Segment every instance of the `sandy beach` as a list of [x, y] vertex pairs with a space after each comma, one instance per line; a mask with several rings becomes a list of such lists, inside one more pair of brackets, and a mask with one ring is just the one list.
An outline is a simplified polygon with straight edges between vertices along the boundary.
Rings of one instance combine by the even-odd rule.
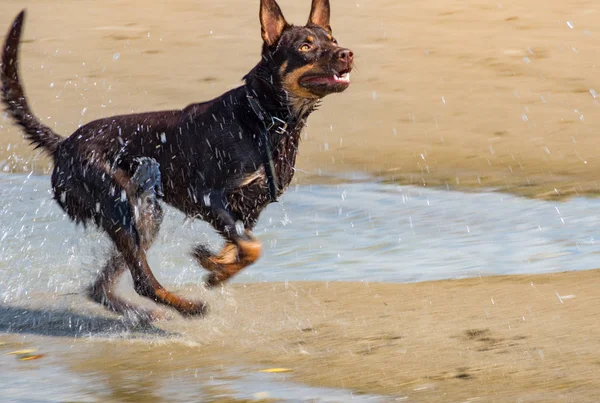
[[[3, 352], [34, 346], [75, 373], [112, 380], [103, 386], [112, 397], [109, 401], [145, 401], [144, 396], [127, 398], [118, 393], [129, 388], [156, 395], [154, 401], [169, 401], [155, 386], [175, 377], [181, 384], [194, 379], [194, 371], [210, 371], [215, 377], [223, 366], [253, 365], [257, 368], [288, 368], [293, 381], [319, 386], [352, 389], [356, 394], [369, 393], [386, 396], [391, 401], [462, 402], [466, 401], [489, 402], [596, 402], [600, 383], [597, 376], [600, 361], [599, 314], [596, 308], [599, 300], [600, 271], [589, 271], [530, 276], [504, 276], [407, 284], [386, 284], [322, 282], [239, 284], [227, 287], [223, 294], [192, 288], [181, 290], [184, 294], [205, 297], [211, 304], [212, 312], [206, 319], [186, 321], [175, 316], [140, 338], [120, 338], [118, 330], [111, 339], [102, 339], [103, 332], [112, 326], [119, 328], [112, 316], [78, 296], [31, 296], [28, 303], [0, 307], [0, 320], [11, 323], [13, 335], [0, 336], [0, 341], [12, 343], [0, 347]], [[14, 359], [4, 364], [7, 371], [23, 365]], [[53, 308], [44, 314], [38, 311], [49, 302]], [[44, 366], [45, 357], [36, 363]]]
[[[105, 401], [169, 401], [168, 392], [155, 390], [153, 385], [176, 378], [193, 383], [191, 367], [220, 372], [223, 366], [253, 365], [259, 368], [282, 367], [292, 369], [290, 380], [313, 386], [339, 388], [385, 396], [392, 401], [443, 402], [596, 402], [600, 393], [600, 317], [598, 312], [600, 272], [594, 270], [530, 276], [503, 276], [406, 284], [358, 282], [309, 282], [234, 284], [219, 293], [190, 288], [181, 291], [209, 299], [212, 309], [208, 318], [188, 321], [176, 317], [157, 324], [148, 337], [106, 338], [103, 332], [122, 322], [77, 295], [30, 295], [23, 301], [0, 302], [0, 354], [33, 345], [70, 372], [109, 379], [99, 398]], [[584, 0], [553, 1], [523, 0], [454, 2], [427, 0], [416, 3], [387, 0], [347, 2], [332, 0], [332, 25], [339, 42], [355, 50], [357, 64], [349, 91], [325, 99], [322, 108], [312, 115], [301, 146], [296, 184], [310, 184], [373, 178], [387, 182], [466, 191], [494, 190], [543, 199], [596, 195], [600, 147], [600, 70], [599, 4]], [[221, 2], [182, 0], [163, 2], [138, 0], [93, 2], [46, 0], [13, 2], [0, 0], [0, 35], [4, 35], [12, 18], [24, 7], [29, 9], [21, 55], [22, 78], [34, 111], [60, 134], [67, 136], [80, 124], [109, 115], [180, 107], [216, 96], [236, 85], [259, 58], [258, 3], [236, 0]], [[51, 162], [22, 141], [20, 131], [0, 115], [0, 171], [48, 173]], [[308, 13], [309, 1], [279, 1], [288, 20], [302, 23]], [[65, 327], [74, 310], [79, 313], [80, 331]], [[214, 397], [205, 401], [242, 401], [232, 398]], [[51, 365], [43, 358], [27, 365]], [[13, 359], [4, 367], [26, 365]], [[268, 394], [256, 397], [269, 402]]]
[[[418, 3], [381, 0], [333, 5], [332, 26], [341, 43], [355, 50], [357, 66], [350, 91], [326, 99], [320, 111], [310, 118], [298, 161], [298, 180], [305, 182], [330, 181], [330, 174], [367, 174], [395, 182], [460, 189], [494, 189], [543, 198], [596, 193], [600, 141], [597, 134], [600, 82], [597, 59], [600, 48], [595, 25], [600, 9], [593, 0], [573, 0], [547, 3], [536, 0], [491, 2], [487, 1], [457, 2], [430, 0]], [[0, 1], [0, 33], [4, 34], [13, 16], [25, 6], [29, 11], [21, 57], [24, 83], [35, 111], [60, 133], [68, 136], [78, 125], [107, 115], [180, 107], [219, 95], [226, 89], [239, 85], [242, 76], [257, 62], [260, 43], [257, 7], [240, 0], [218, 2], [182, 0], [166, 3], [131, 0], [90, 4], [77, 1], [36, 0], [18, 2]], [[0, 121], [0, 164], [5, 171], [48, 170], [48, 161], [35, 156], [10, 123]], [[308, 12], [309, 2], [281, 1], [288, 20], [303, 22]]]

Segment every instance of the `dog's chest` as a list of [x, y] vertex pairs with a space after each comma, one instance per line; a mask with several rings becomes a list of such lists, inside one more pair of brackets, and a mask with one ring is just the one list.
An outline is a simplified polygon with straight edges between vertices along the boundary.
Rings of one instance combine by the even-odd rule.
[[[257, 218], [261, 210], [269, 204], [270, 200], [269, 190], [267, 182], [267, 178], [264, 166], [260, 166], [260, 168], [252, 172], [243, 175], [237, 183], [236, 188], [230, 193], [229, 200], [231, 209], [243, 217], [253, 219]], [[294, 169], [298, 148], [299, 138], [301, 127], [297, 127], [292, 131], [280, 136], [273, 143], [272, 156], [279, 189], [278, 196], [281, 196], [291, 182], [294, 174]]]
[[300, 134], [302, 126], [297, 127], [291, 132], [281, 137], [278, 142], [274, 154], [275, 175], [277, 176], [281, 194], [285, 190], [292, 180], [295, 170], [295, 165], [299, 142]]
[[[299, 136], [286, 135], [279, 139], [276, 144], [276, 148], [272, 152], [272, 156], [275, 168], [275, 173], [281, 194], [289, 184], [293, 178], [295, 162], [298, 149], [298, 140]], [[265, 167], [261, 165], [258, 169], [242, 176], [238, 182], [237, 187], [242, 190], [248, 187], [257, 187], [264, 188], [266, 193], [267, 188]]]

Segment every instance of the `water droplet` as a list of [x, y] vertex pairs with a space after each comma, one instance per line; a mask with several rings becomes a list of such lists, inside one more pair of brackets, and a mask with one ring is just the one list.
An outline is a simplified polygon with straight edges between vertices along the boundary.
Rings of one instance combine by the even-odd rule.
[[236, 230], [237, 234], [241, 236], [244, 234], [244, 229], [245, 231], [244, 225], [242, 221], [238, 220], [235, 225]]
[[113, 56], [113, 60], [115, 61], [119, 59], [120, 55], [119, 51], [118, 53], [117, 51]]

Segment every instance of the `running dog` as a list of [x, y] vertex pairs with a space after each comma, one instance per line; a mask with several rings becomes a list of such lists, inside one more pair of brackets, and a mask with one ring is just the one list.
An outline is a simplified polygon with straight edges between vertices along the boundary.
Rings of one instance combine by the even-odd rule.
[[62, 138], [32, 115], [19, 78], [18, 51], [25, 14], [24, 9], [15, 19], [5, 41], [0, 72], [3, 102], [8, 113], [23, 130], [25, 138], [52, 157], [54, 164], [51, 182], [55, 200], [73, 221], [84, 224], [93, 223], [106, 232], [114, 244], [114, 252], [88, 291], [89, 298], [116, 312], [150, 320], [157, 319], [157, 312], [142, 310], [118, 297], [113, 290], [119, 276], [128, 269], [133, 277], [135, 291], [140, 295], [175, 309], [184, 316], [202, 315], [208, 310], [204, 302], [185, 299], [166, 290], [155, 278], [147, 262], [146, 254], [157, 234], [163, 217], [161, 202], [171, 205], [190, 217], [199, 218], [211, 224], [226, 241], [222, 249], [215, 253], [200, 245], [194, 248], [192, 254], [201, 266], [210, 272], [205, 281], [209, 288], [221, 284], [258, 259], [263, 248], [252, 232], [262, 210], [282, 194], [292, 179], [301, 132], [308, 117], [326, 95], [344, 91], [350, 84], [349, 75], [353, 65], [353, 51], [338, 45], [330, 26], [330, 6], [328, 0], [313, 0], [307, 25], [295, 26], [287, 23], [275, 0], [261, 0], [259, 15], [263, 42], [260, 62], [244, 77], [244, 84], [210, 101], [192, 104], [182, 109], [108, 117], [85, 124], [67, 138]]

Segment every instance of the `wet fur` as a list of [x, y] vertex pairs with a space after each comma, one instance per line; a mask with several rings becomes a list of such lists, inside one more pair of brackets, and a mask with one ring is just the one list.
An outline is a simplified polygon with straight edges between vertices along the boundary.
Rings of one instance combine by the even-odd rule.
[[[261, 255], [261, 246], [251, 233], [262, 211], [270, 201], [263, 163], [264, 145], [259, 134], [264, 125], [248, 103], [247, 90], [257, 98], [267, 113], [288, 123], [287, 133], [272, 130], [268, 134], [280, 195], [292, 181], [301, 132], [310, 113], [315, 110], [323, 94], [315, 94], [299, 85], [299, 76], [308, 71], [327, 72], [340, 63], [339, 48], [330, 44], [329, 1], [314, 0], [308, 26], [296, 27], [287, 24], [274, 0], [262, 0], [260, 16], [264, 42], [261, 60], [244, 78], [245, 84], [209, 101], [190, 105], [184, 109], [116, 116], [97, 120], [80, 127], [68, 138], [63, 139], [36, 119], [28, 106], [18, 74], [18, 49], [25, 12], [21, 12], [14, 21], [4, 46], [1, 71], [2, 99], [8, 112], [23, 129], [27, 140], [50, 154], [55, 164], [51, 179], [55, 200], [73, 221], [85, 224], [91, 222], [106, 231], [115, 244], [115, 252], [88, 292], [91, 298], [116, 312], [127, 313], [136, 310], [117, 298], [110, 288], [126, 267], [131, 271], [136, 291], [142, 295], [174, 308], [186, 316], [202, 314], [207, 310], [203, 302], [189, 301], [167, 292], [154, 277], [144, 255], [158, 233], [162, 217], [160, 199], [188, 215], [208, 222], [227, 240], [222, 252], [212, 253], [200, 244], [192, 252], [201, 265], [211, 272], [206, 284], [219, 284], [256, 260]], [[309, 33], [323, 41], [323, 52], [309, 60], [297, 51], [298, 45]], [[136, 311], [141, 317], [152, 319], [154, 314]], [[322, 26], [316, 25], [325, 14], [328, 20]], [[351, 60], [344, 65], [351, 69]]]

